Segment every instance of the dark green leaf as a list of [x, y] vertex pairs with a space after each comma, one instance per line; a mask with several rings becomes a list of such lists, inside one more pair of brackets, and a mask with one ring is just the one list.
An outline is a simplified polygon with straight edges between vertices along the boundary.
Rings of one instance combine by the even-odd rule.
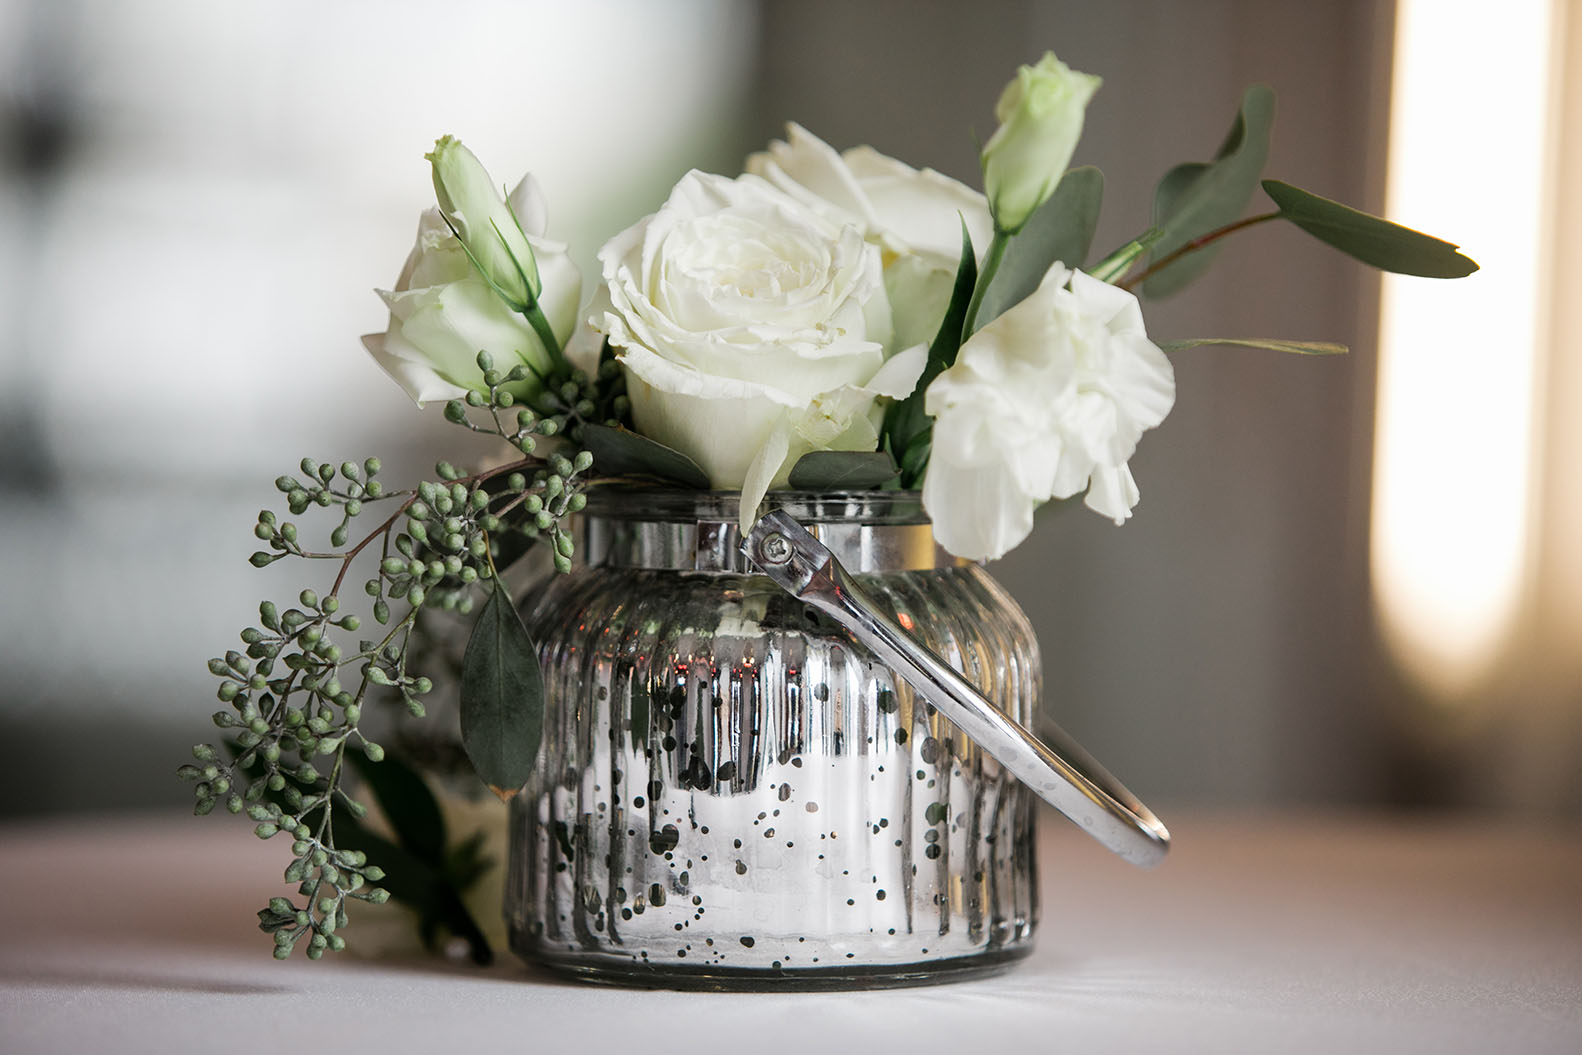
[[445, 824], [438, 804], [427, 784], [417, 772], [394, 755], [387, 755], [383, 761], [376, 763], [366, 758], [361, 751], [351, 750], [344, 755], [353, 765], [373, 795], [404, 849], [433, 866], [444, 860], [446, 841]]
[[544, 687], [535, 647], [505, 588], [497, 581], [478, 616], [464, 655], [460, 697], [461, 736], [464, 748], [477, 774], [503, 799], [509, 799], [526, 782], [534, 767], [542, 736]]
[[1052, 195], [1009, 242], [1004, 258], [990, 283], [980, 304], [974, 327], [979, 329], [1031, 294], [1054, 263], [1059, 262], [1070, 268], [1080, 268], [1086, 260], [1097, 224], [1102, 202], [1104, 181], [1101, 171], [1089, 165], [1067, 171]]
[[1386, 271], [1431, 278], [1460, 278], [1477, 271], [1480, 266], [1459, 252], [1456, 245], [1355, 209], [1277, 180], [1264, 180], [1262, 186], [1279, 207], [1281, 217], [1323, 242], [1367, 264]]
[[882, 451], [865, 452], [824, 450], [809, 452], [796, 462], [789, 475], [788, 484], [792, 489], [812, 491], [850, 491], [876, 488], [894, 478], [898, 470], [889, 454]]
[[[1156, 189], [1154, 225], [1162, 232], [1150, 259], [1158, 261], [1197, 238], [1242, 218], [1266, 164], [1275, 107], [1273, 90], [1262, 84], [1248, 87], [1236, 120], [1213, 162], [1181, 164], [1167, 172]], [[1178, 291], [1204, 271], [1221, 244], [1217, 242], [1186, 256], [1147, 279], [1141, 291], [1149, 297], [1163, 297]]]
[[646, 476], [655, 477], [699, 489], [709, 489], [710, 482], [705, 472], [687, 456], [648, 438], [626, 429], [586, 423], [582, 428], [581, 445], [594, 456], [593, 470], [599, 476]]
[[1344, 344], [1325, 342], [1251, 338], [1234, 339], [1230, 338], [1200, 338], [1157, 342], [1162, 350], [1169, 353], [1194, 347], [1214, 345], [1255, 348], [1302, 355], [1330, 355], [1347, 354], [1349, 350]]
[[[904, 400], [893, 402], [887, 410], [881, 435], [881, 447], [893, 454], [909, 452], [920, 438], [932, 433], [932, 421], [924, 410], [925, 391], [939, 373], [954, 363], [963, 339], [963, 330], [977, 277], [976, 258], [969, 231], [962, 221], [962, 249], [950, 301], [940, 327], [930, 347], [927, 364], [914, 392]], [[902, 484], [908, 487], [915, 485], [915, 476], [903, 475]]]
[[337, 818], [336, 829], [337, 842], [341, 849], [359, 850], [367, 855], [368, 863], [382, 868], [386, 874], [378, 883], [392, 898], [416, 910], [420, 916], [425, 946], [434, 949], [435, 924], [441, 924], [468, 942], [472, 959], [481, 966], [492, 962], [493, 953], [486, 937], [462, 901], [459, 892], [435, 865], [417, 858], [400, 846], [372, 832], [349, 818]]

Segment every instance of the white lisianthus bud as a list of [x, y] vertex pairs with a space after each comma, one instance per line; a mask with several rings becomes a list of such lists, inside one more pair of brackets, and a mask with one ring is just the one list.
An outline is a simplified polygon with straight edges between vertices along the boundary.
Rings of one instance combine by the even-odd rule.
[[[464, 397], [469, 391], [488, 392], [477, 358], [480, 351], [489, 351], [502, 374], [521, 364], [531, 376], [505, 387], [518, 400], [526, 400], [539, 390], [539, 378], [552, 371], [556, 356], [533, 325], [499, 296], [479, 271], [438, 209], [423, 212], [414, 246], [393, 289], [377, 291], [390, 311], [386, 333], [365, 335], [363, 342], [375, 359], [418, 403]], [[520, 217], [541, 276], [536, 302], [558, 347], [565, 347], [577, 325], [582, 278], [565, 245], [544, 238], [548, 210], [536, 181], [528, 174], [508, 197], [511, 214]]]
[[1121, 524], [1140, 497], [1127, 463], [1144, 431], [1160, 424], [1174, 403], [1174, 372], [1164, 353], [1147, 339], [1137, 299], [1131, 293], [1056, 264], [1035, 292], [975, 333], [961, 348], [956, 363], [931, 382], [924, 409], [935, 418], [932, 452], [923, 487], [923, 503], [933, 520], [935, 537], [951, 554], [970, 559], [996, 559], [1021, 542], [1032, 529], [1035, 507], [1046, 501], [1086, 493], [1085, 505]]
[[1072, 70], [1048, 52], [1035, 66], [1022, 66], [1002, 94], [994, 111], [1000, 126], [984, 147], [981, 156], [986, 191], [997, 230], [1015, 234], [1053, 192], [1066, 170], [1082, 130], [1085, 107], [1102, 82], [1099, 77]]
[[436, 142], [434, 150], [425, 156], [432, 164], [433, 183], [440, 210], [480, 274], [514, 311], [523, 312], [536, 302], [541, 286], [534, 255], [517, 215], [503, 197], [476, 156], [458, 140], [446, 135]]

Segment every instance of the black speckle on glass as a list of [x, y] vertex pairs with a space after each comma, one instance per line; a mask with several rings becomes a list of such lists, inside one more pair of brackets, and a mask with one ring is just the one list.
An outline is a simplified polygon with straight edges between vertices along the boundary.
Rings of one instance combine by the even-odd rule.
[[649, 902], [656, 907], [663, 906], [666, 902], [666, 893], [664, 888], [658, 883], [651, 884], [649, 895]]
[[817, 803], [811, 801], [805, 804], [805, 809], [807, 813], [816, 813], [819, 808]]
[[936, 801], [928, 805], [925, 812], [926, 818], [929, 824], [934, 825], [940, 824], [946, 819], [947, 813], [947, 807], [945, 803]]
[[650, 799], [657, 800], [663, 795], [664, 789], [664, 785], [662, 781], [658, 780], [651, 780], [648, 786], [648, 795]]
[[941, 847], [936, 843], [930, 843], [925, 850], [925, 856], [930, 859], [937, 859], [941, 853]]
[[882, 901], [886, 899], [886, 891], [882, 889], [877, 890], [875, 895], [877, 900]]
[[886, 687], [880, 687], [876, 695], [876, 703], [879, 710], [884, 713], [895, 713], [898, 709], [898, 703], [894, 691]]
[[783, 802], [789, 800], [792, 794], [792, 787], [787, 783], [782, 783], [778, 793], [779, 800]]
[[801, 768], [803, 764], [802, 758], [799, 756], [795, 756], [790, 759], [790, 764], [794, 767]]
[[742, 945], [747, 948], [752, 948], [755, 944], [755, 940], [752, 936], [742, 935], [739, 940]]
[[939, 839], [939, 832], [935, 829], [930, 828], [924, 834], [925, 841], [929, 843], [936, 843]]
[[734, 848], [739, 849], [741, 848], [743, 844], [741, 839], [738, 838], [733, 841]]
[[813, 690], [813, 695], [816, 700], [823, 702], [829, 699], [830, 693], [828, 685], [824, 683], [818, 683]]
[[720, 765], [716, 773], [717, 780], [722, 783], [728, 783], [735, 779], [737, 771], [737, 764], [733, 761], [726, 761]]
[[677, 739], [672, 735], [666, 735], [662, 742], [662, 746], [665, 751], [674, 751], [678, 745]]
[[939, 741], [932, 737], [926, 737], [920, 746], [919, 755], [926, 764], [934, 764], [939, 757]]
[[735, 865], [735, 870], [738, 875], [745, 875], [747, 871], [747, 867], [742, 860], [738, 859]]
[[658, 856], [674, 849], [679, 841], [679, 831], [674, 825], [666, 824], [660, 831], [650, 833], [650, 850]]
[[771, 827], [765, 830], [764, 835], [765, 839], [772, 839], [775, 834], [775, 829]]
[[908, 739], [908, 733], [906, 729], [897, 729], [894, 735], [894, 739], [898, 745], [904, 745]]
[[642, 809], [645, 804], [645, 798], [642, 796], [636, 796], [633, 800], [633, 807], [637, 809]]

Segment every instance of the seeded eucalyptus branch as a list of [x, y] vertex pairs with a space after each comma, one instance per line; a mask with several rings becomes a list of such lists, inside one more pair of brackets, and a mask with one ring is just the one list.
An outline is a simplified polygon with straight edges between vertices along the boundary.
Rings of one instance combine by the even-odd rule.
[[[487, 390], [446, 404], [446, 420], [508, 442], [520, 457], [470, 474], [442, 460], [435, 478], [408, 490], [385, 490], [378, 458], [335, 465], [304, 458], [297, 474], [275, 480], [292, 518], [319, 506], [335, 516], [326, 551], [309, 548], [296, 522], [267, 509], [260, 512], [253, 534], [269, 546], [249, 558], [260, 569], [288, 557], [331, 562], [336, 574], [326, 594], [304, 588], [293, 607], [262, 601], [257, 624], [241, 631], [242, 649], [208, 661], [223, 708], [212, 717], [234, 746], [234, 755], [201, 743], [177, 775], [195, 783], [195, 814], [206, 815], [222, 803], [228, 813], [248, 815], [259, 838], [290, 835], [292, 858], [283, 875], [304, 901], [276, 896], [259, 914], [260, 928], [274, 936], [276, 958], [284, 959], [301, 943], [310, 959], [343, 948], [348, 901], [387, 901], [383, 870], [363, 850], [336, 843], [336, 817], [362, 818], [367, 808], [346, 788], [349, 750], [377, 764], [385, 750], [364, 731], [365, 706], [373, 686], [390, 690], [414, 717], [422, 717], [433, 681], [408, 664], [417, 617], [425, 607], [468, 613], [480, 589], [489, 591], [490, 609], [512, 605], [497, 571], [535, 539], [549, 542], [557, 571], [568, 571], [574, 546], [563, 520], [586, 504], [583, 476], [594, 460], [576, 441], [586, 424], [617, 425], [626, 405], [618, 369], [607, 361], [593, 379], [578, 371], [543, 379], [529, 406], [517, 408], [510, 387], [531, 377], [524, 365], [499, 373], [486, 351], [476, 358]], [[342, 611], [342, 593], [355, 562], [377, 552], [375, 574], [362, 583], [383, 634], [350, 641], [361, 620]], [[375, 507], [392, 509], [372, 531], [349, 545], [352, 522]], [[541, 691], [528, 686], [527, 707], [541, 706]]]

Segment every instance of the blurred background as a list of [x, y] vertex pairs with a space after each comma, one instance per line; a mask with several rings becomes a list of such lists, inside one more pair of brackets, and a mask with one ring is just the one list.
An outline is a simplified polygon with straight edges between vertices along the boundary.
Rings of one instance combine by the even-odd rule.
[[1459, 241], [1485, 270], [1461, 283], [1390, 282], [1279, 224], [1233, 239], [1207, 277], [1176, 299], [1144, 306], [1154, 337], [1271, 336], [1347, 342], [1343, 361], [1204, 348], [1177, 357], [1178, 407], [1132, 462], [1144, 499], [1124, 529], [1078, 508], [1058, 510], [995, 571], [1033, 617], [1045, 655], [1048, 712], [1155, 807], [1434, 807], [1582, 817], [1582, 318], [1564, 294], [1582, 286], [1579, 206], [1556, 191], [1582, 184], [1582, 10], [1569, 0], [1510, 0], [1502, 25], [1453, 0], [1109, 0], [591, 2], [430, 0], [0, 0], [0, 815], [187, 805], [191, 791], [171, 777], [192, 742], [211, 737], [214, 681], [203, 664], [255, 618], [258, 598], [295, 594], [302, 568], [251, 569], [252, 523], [297, 460], [383, 457], [391, 481], [472, 452], [436, 410], [420, 415], [362, 352], [357, 336], [386, 326], [374, 287], [393, 284], [431, 191], [423, 152], [444, 132], [461, 136], [502, 181], [532, 169], [549, 199], [551, 231], [590, 269], [599, 244], [656, 205], [689, 166], [730, 173], [794, 118], [839, 148], [863, 144], [978, 185], [976, 144], [993, 132], [992, 104], [1014, 68], [1049, 50], [1104, 79], [1076, 157], [1108, 177], [1098, 250], [1126, 241], [1149, 223], [1153, 183], [1174, 163], [1212, 157], [1249, 82], [1269, 82], [1281, 104], [1268, 174]]

